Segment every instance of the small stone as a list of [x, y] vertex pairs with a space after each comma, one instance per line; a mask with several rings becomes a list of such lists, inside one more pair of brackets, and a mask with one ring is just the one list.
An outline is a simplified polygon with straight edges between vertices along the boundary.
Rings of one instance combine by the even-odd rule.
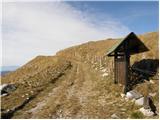
[[134, 98], [133, 97], [133, 95], [129, 92], [127, 92], [126, 97], [130, 99]]
[[122, 111], [122, 114], [126, 114], [126, 112]]
[[125, 108], [121, 108], [121, 111], [127, 111]]
[[129, 100], [126, 96], [125, 99], [126, 101], [130, 101]]
[[107, 69], [103, 69], [100, 71], [105, 72], [107, 71]]
[[120, 104], [117, 106], [121, 107], [124, 105]]
[[153, 116], [155, 114], [150, 110], [152, 109], [144, 109], [144, 107], [143, 107], [139, 109], [141, 113], [142, 111], [143, 115], [147, 116], [150, 117], [148, 116]]
[[152, 80], [150, 80], [150, 83], [152, 84], [156, 83]]
[[111, 115], [111, 118], [115, 119], [119, 119], [119, 118], [115, 113]]
[[104, 77], [109, 75], [107, 74], [109, 73], [105, 73], [101, 75]]
[[156, 92], [154, 93], [149, 93], [149, 95], [153, 97], [156, 96]]
[[7, 96], [9, 94], [5, 93], [0, 96], [2, 97]]
[[115, 92], [115, 96], [119, 96], [119, 93]]
[[22, 98], [26, 97], [24, 96], [26, 95], [22, 95]]
[[11, 111], [9, 110], [11, 109], [7, 109], [7, 112]]
[[100, 67], [100, 70], [104, 69], [104, 67]]
[[33, 91], [29, 91], [32, 93], [33, 93]]
[[122, 93], [120, 94], [122, 98], [126, 97], [124, 96], [126, 95]]

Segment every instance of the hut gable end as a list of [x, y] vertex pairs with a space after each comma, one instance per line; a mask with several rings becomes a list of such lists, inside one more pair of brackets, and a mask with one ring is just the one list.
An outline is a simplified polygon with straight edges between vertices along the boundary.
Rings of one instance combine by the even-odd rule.
[[130, 56], [131, 55], [139, 53], [145, 52], [149, 50], [143, 43], [144, 42], [140, 42], [142, 41], [137, 37], [135, 33], [132, 32], [123, 39], [117, 40], [118, 42], [109, 49], [107, 53], [107, 56], [114, 56], [114, 52], [123, 51], [125, 50], [121, 48], [124, 48], [122, 47], [125, 42], [129, 43], [127, 44], [129, 52], [130, 52]]

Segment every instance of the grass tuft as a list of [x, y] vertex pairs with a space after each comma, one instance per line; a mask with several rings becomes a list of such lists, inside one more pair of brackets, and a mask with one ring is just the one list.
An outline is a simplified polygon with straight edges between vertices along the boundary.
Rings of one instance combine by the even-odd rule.
[[141, 112], [137, 111], [135, 113], [134, 111], [131, 115], [131, 118], [134, 119], [140, 119], [144, 118], [144, 116]]

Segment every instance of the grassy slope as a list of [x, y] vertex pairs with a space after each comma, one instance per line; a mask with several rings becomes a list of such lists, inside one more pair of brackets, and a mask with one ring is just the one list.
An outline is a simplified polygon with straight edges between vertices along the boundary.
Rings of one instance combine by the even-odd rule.
[[[61, 116], [64, 118], [110, 118], [111, 114], [115, 113], [124, 118], [128, 118], [138, 107], [129, 102], [122, 100], [120, 96], [120, 91], [122, 91], [122, 87], [113, 84], [113, 58], [109, 58], [105, 56], [106, 51], [114, 44], [115, 44], [117, 40], [110, 39], [108, 40], [103, 40], [92, 42], [90, 42], [63, 50], [57, 53], [56, 57], [48, 57], [40, 56], [31, 61], [19, 69], [2, 77], [2, 83], [14, 83], [17, 85], [18, 89], [14, 92], [8, 96], [2, 98], [2, 108], [6, 110], [12, 108], [16, 105], [20, 104], [24, 99], [30, 95], [39, 93], [35, 99], [33, 100], [21, 110], [14, 114], [14, 118], [30, 118], [30, 113], [23, 114], [30, 109], [36, 107], [36, 103], [45, 101], [46, 105], [42, 107], [40, 111], [33, 113], [32, 118], [60, 118]], [[155, 33], [150, 33], [139, 36], [145, 44], [151, 51], [143, 53], [143, 57], [153, 59], [158, 59], [158, 33], [154, 32]], [[131, 57], [131, 63], [142, 59], [142, 54], [138, 54]], [[104, 78], [100, 70], [101, 67], [107, 68], [107, 70], [110, 74], [109, 76]], [[77, 93], [67, 99], [66, 97], [71, 93], [65, 92], [69, 90], [73, 87], [77, 88], [71, 91]], [[155, 88], [152, 90], [158, 92], [158, 84], [154, 84], [152, 87]], [[58, 89], [59, 92], [55, 95], [52, 92], [52, 89]], [[80, 101], [83, 95], [85, 99], [83, 105]], [[156, 105], [158, 105], [158, 93], [155, 98], [156, 102]], [[59, 113], [60, 108], [64, 113]], [[51, 96], [47, 96], [45, 95], [51, 93]], [[123, 109], [129, 109], [128, 111]], [[15, 101], [14, 103], [11, 101]]]
[[[117, 39], [109, 39], [105, 40], [101, 40], [92, 42], [84, 43], [84, 44], [69, 48], [63, 50], [57, 53], [57, 55], [68, 57], [74, 59], [83, 60], [87, 60], [87, 57], [89, 56], [90, 58], [95, 57], [95, 56], [100, 57], [104, 56], [105, 58], [105, 54], [109, 48], [113, 46], [116, 43]], [[141, 60], [142, 58], [142, 54], [144, 54], [146, 59], [149, 58], [154, 59], [158, 59], [159, 57], [159, 53], [158, 42], [159, 36], [157, 32], [150, 32], [152, 33], [148, 33], [141, 35], [138, 36], [144, 43], [149, 49], [149, 51], [141, 54], [137, 54], [132, 56], [131, 61]], [[92, 60], [90, 59], [88, 59], [88, 60]], [[108, 57], [107, 59], [109, 59]]]
[[[116, 43], [117, 40], [114, 40], [111, 39], [107, 40], [102, 40], [94, 42], [89, 42], [75, 47], [66, 49], [57, 53], [57, 55], [68, 57], [70, 59], [76, 59], [84, 62], [87, 63], [95, 69], [97, 70], [98, 68], [98, 71], [101, 67], [108, 68], [108, 70], [112, 76], [113, 79], [113, 77], [112, 72], [113, 74], [113, 58], [106, 57], [105, 54], [108, 49], [109, 48]], [[158, 41], [159, 37], [158, 32], [150, 32], [152, 33], [148, 33], [141, 35], [138, 36], [144, 43], [149, 49], [149, 51], [131, 56], [131, 65], [134, 63], [143, 59], [151, 59], [155, 60], [158, 59], [159, 61], [159, 54]], [[159, 103], [158, 86], [159, 82], [155, 80], [155, 84], [152, 84], [150, 85], [152, 89], [149, 91], [154, 93], [155, 92], [157, 93], [155, 97], [153, 98], [158, 110]], [[141, 93], [144, 93], [144, 85], [142, 84], [138, 86], [134, 89], [138, 89]], [[101, 88], [101, 86], [98, 87]], [[99, 64], [101, 63], [102, 65]], [[112, 86], [111, 84], [110, 87]], [[139, 87], [140, 86], [142, 87]]]
[[28, 63], [14, 72], [12, 72], [4, 76], [1, 80], [2, 84], [5, 83], [11, 83], [16, 85], [17, 89], [16, 91], [12, 93], [8, 96], [4, 97], [2, 97], [2, 109], [6, 109], [4, 110], [10, 109], [19, 105], [20, 104], [28, 97], [35, 95], [44, 89], [48, 86], [48, 84], [54, 83], [57, 78], [62, 75], [65, 70], [71, 66], [70, 62], [67, 61], [63, 59], [56, 57], [50, 57], [38, 56], [33, 60]]

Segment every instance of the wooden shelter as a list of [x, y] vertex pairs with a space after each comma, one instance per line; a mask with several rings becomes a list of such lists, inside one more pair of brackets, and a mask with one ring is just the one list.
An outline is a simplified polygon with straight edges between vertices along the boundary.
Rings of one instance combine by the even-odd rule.
[[118, 41], [115, 45], [111, 47], [107, 53], [107, 56], [112, 57], [113, 55], [114, 59], [114, 83], [116, 84], [118, 83], [124, 85], [124, 93], [128, 92], [127, 87], [129, 85], [130, 77], [130, 55], [131, 55], [144, 52], [149, 50], [137, 36], [132, 32], [128, 35], [128, 36], [123, 39], [118, 40]]

